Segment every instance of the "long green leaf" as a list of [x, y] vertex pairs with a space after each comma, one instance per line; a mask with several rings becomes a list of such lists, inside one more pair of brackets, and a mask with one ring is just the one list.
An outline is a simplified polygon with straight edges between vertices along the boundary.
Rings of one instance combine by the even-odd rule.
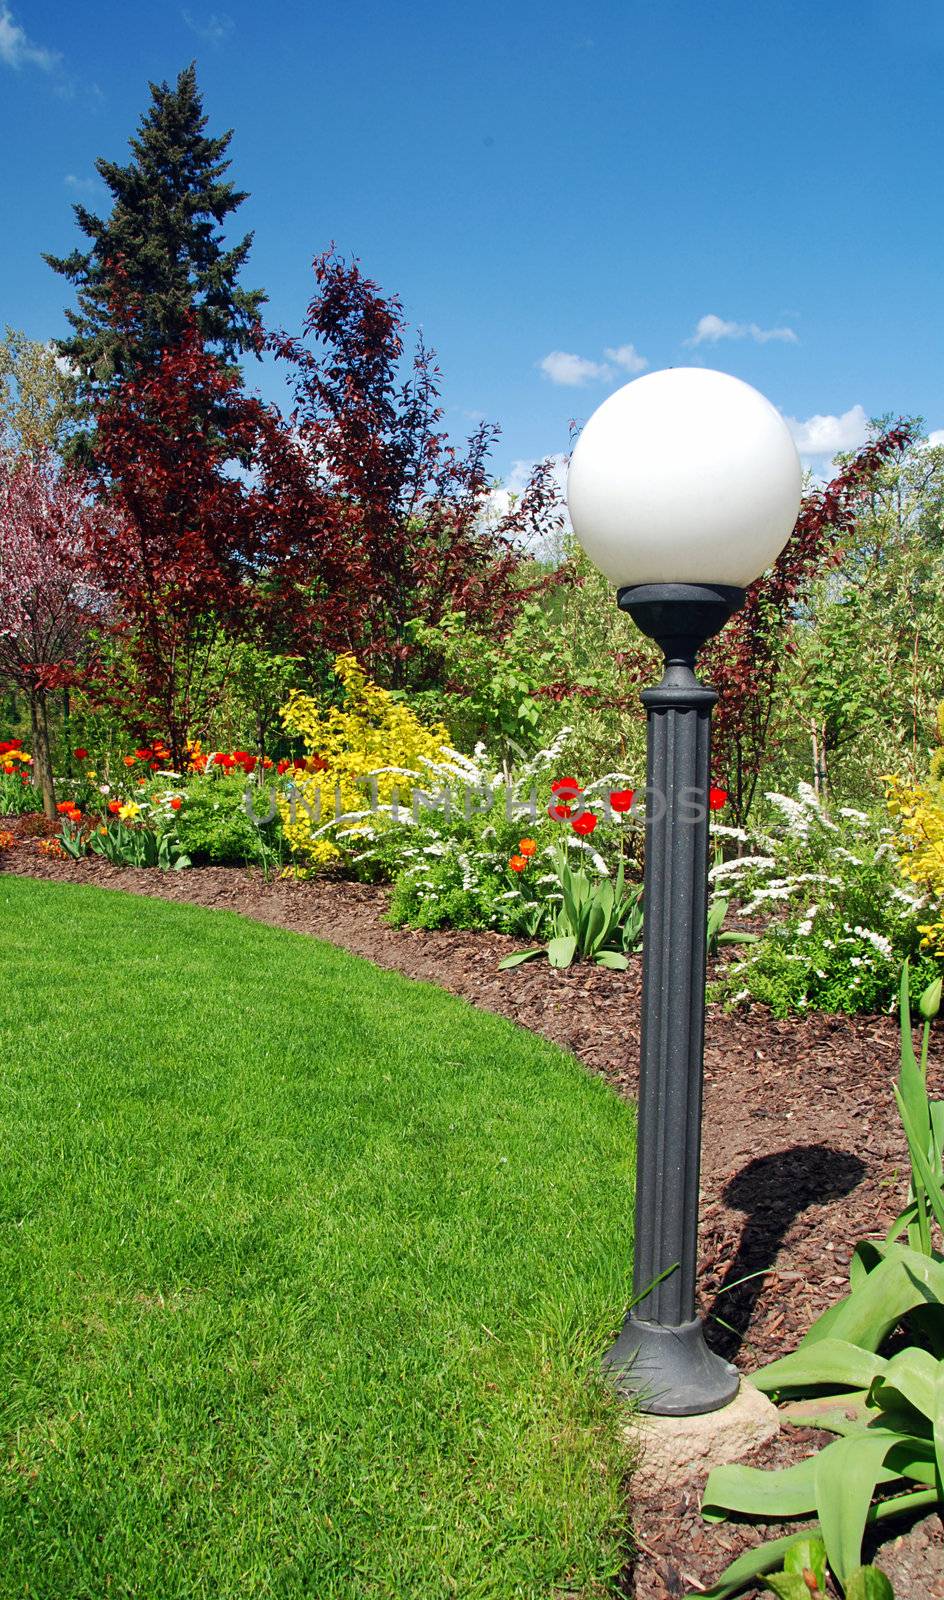
[[709, 1521], [723, 1521], [730, 1512], [761, 1516], [771, 1520], [786, 1516], [812, 1515], [816, 1506], [815, 1465], [816, 1457], [811, 1456], [786, 1468], [774, 1471], [736, 1464], [717, 1467], [710, 1474], [705, 1487], [701, 1514]]
[[501, 971], [518, 965], [546, 952], [544, 946], [534, 948], [516, 952], [502, 959], [498, 965]]
[[814, 1457], [817, 1510], [830, 1566], [843, 1585], [848, 1575], [861, 1563], [861, 1547], [869, 1511], [877, 1483], [890, 1481], [896, 1474], [885, 1470], [885, 1459], [898, 1441], [898, 1435], [883, 1429], [860, 1433], [855, 1437], [836, 1440]]
[[829, 1385], [846, 1385], [851, 1389], [867, 1389], [876, 1377], [883, 1374], [887, 1366], [886, 1360], [871, 1351], [843, 1339], [831, 1337], [806, 1346], [762, 1368], [753, 1378], [755, 1385], [764, 1391], [795, 1389], [807, 1390], [814, 1386]]

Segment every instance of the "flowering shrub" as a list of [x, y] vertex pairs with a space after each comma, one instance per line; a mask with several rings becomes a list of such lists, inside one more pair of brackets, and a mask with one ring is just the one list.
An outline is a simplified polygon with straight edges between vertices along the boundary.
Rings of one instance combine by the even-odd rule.
[[926, 785], [908, 785], [894, 776], [886, 778], [888, 809], [896, 823], [900, 845], [899, 859], [903, 876], [927, 897], [930, 912], [920, 926], [924, 947], [944, 959], [944, 703], [938, 711], [938, 726], [942, 746], [932, 757], [930, 777]]
[[15, 844], [15, 839], [13, 834], [6, 830], [0, 831], [0, 852], [6, 851], [13, 848]]
[[715, 890], [739, 893], [744, 916], [777, 911], [778, 916], [745, 958], [726, 967], [714, 995], [731, 1003], [752, 998], [767, 1005], [779, 1017], [807, 1009], [849, 1013], [886, 1008], [895, 997], [902, 960], [911, 956], [917, 980], [933, 978], [933, 966], [920, 956], [921, 901], [914, 890], [900, 886], [892, 829], [861, 812], [846, 808], [829, 815], [809, 785], [801, 784], [796, 798], [768, 793], [767, 800], [780, 820], [772, 837], [757, 838], [754, 853], [713, 866], [710, 876]]
[[599, 880], [609, 876], [623, 856], [632, 875], [638, 876], [640, 833], [625, 817], [630, 805], [610, 806], [611, 821], [626, 825], [594, 831], [620, 774], [609, 774], [585, 791], [572, 779], [556, 779], [561, 750], [571, 730], [563, 727], [550, 746], [519, 766], [512, 786], [480, 744], [471, 758], [449, 750], [441, 761], [426, 764], [429, 789], [440, 800], [437, 808], [402, 814], [399, 824], [381, 817], [368, 820], [363, 849], [352, 860], [359, 871], [395, 880], [390, 920], [419, 927], [489, 928], [535, 938], [561, 902], [560, 881], [553, 862], [555, 847], [565, 837], [572, 857], [588, 863]]
[[441, 724], [428, 729], [387, 691], [374, 685], [352, 655], [338, 655], [333, 666], [344, 694], [341, 706], [322, 706], [312, 698], [295, 690], [281, 713], [285, 730], [301, 737], [310, 754], [305, 775], [295, 768], [296, 804], [283, 795], [279, 800], [284, 836], [297, 856], [308, 866], [321, 866], [350, 856], [360, 834], [370, 836], [370, 805], [390, 808], [397, 794], [422, 781], [426, 767], [440, 759], [448, 745], [448, 732]]

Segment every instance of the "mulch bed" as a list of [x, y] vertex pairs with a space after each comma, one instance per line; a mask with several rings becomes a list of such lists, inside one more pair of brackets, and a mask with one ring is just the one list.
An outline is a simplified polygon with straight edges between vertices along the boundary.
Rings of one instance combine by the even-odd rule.
[[[891, 1091], [900, 1058], [896, 1018], [809, 1015], [781, 1023], [754, 1005], [733, 1015], [708, 1007], [702, 1168], [700, 1304], [710, 1344], [746, 1372], [791, 1350], [812, 1320], [844, 1291], [851, 1251], [861, 1236], [882, 1236], [905, 1200], [908, 1158]], [[33, 843], [40, 820], [0, 819], [18, 838], [17, 847], [0, 855], [0, 870], [33, 877], [80, 883], [236, 912], [275, 926], [320, 937], [415, 979], [423, 979], [539, 1033], [567, 1049], [624, 1095], [635, 1095], [637, 1080], [640, 963], [624, 974], [579, 965], [562, 972], [537, 961], [501, 974], [497, 962], [517, 944], [499, 934], [394, 930], [383, 921], [388, 898], [382, 889], [336, 880], [266, 882], [260, 873], [239, 868], [202, 868], [179, 873], [113, 868], [98, 859], [62, 862], [44, 859]], [[703, 1480], [692, 1480], [666, 1498], [633, 1492], [632, 1515], [639, 1548], [625, 1590], [637, 1600], [671, 1600], [712, 1583], [728, 1560], [750, 1545], [788, 1529], [733, 1523], [707, 1528], [698, 1511]], [[876, 1557], [895, 1585], [897, 1600], [944, 1600], [944, 1528], [936, 1515], [887, 1536]], [[783, 1465], [804, 1455], [819, 1436], [792, 1429], [750, 1458], [758, 1466]], [[939, 1038], [933, 1044], [928, 1076], [932, 1093], [944, 1096], [944, 1055]]]

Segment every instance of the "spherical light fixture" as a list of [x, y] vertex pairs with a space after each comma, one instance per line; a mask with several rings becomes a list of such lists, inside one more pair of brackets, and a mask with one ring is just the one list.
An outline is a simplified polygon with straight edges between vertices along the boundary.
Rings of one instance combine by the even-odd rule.
[[755, 388], [727, 374], [703, 368], [674, 368], [648, 374], [616, 390], [589, 418], [575, 446], [568, 476], [567, 497], [575, 535], [590, 558], [618, 588], [665, 583], [706, 584], [745, 588], [776, 560], [794, 527], [801, 502], [802, 470], [794, 442], [781, 414]]

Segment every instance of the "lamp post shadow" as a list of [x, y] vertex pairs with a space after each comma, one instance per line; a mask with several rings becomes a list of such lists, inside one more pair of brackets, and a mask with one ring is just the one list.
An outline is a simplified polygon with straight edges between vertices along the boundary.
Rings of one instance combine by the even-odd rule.
[[706, 1343], [728, 1361], [737, 1353], [749, 1328], [753, 1313], [791, 1224], [810, 1206], [827, 1204], [848, 1195], [867, 1176], [864, 1161], [849, 1152], [818, 1144], [797, 1146], [752, 1160], [725, 1187], [722, 1197], [727, 1207], [747, 1214], [736, 1254], [705, 1315]]

